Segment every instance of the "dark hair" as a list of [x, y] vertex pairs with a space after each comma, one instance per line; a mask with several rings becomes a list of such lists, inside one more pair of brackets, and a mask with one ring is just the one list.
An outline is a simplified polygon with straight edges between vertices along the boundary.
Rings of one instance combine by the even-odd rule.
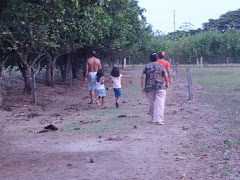
[[97, 72], [96, 77], [97, 75], [97, 82], [99, 82], [101, 77], [103, 76], [103, 72], [102, 69], [99, 69]]
[[164, 51], [160, 51], [158, 54], [159, 59], [163, 59], [165, 56], [165, 52]]
[[119, 69], [117, 68], [119, 67], [113, 67], [112, 71], [111, 72], [111, 76], [115, 77], [119, 77], [120, 73]]
[[90, 53], [90, 55], [95, 57], [96, 55], [96, 53], [93, 49]]
[[149, 57], [151, 62], [153, 62], [157, 61], [157, 53], [156, 52], [152, 52]]

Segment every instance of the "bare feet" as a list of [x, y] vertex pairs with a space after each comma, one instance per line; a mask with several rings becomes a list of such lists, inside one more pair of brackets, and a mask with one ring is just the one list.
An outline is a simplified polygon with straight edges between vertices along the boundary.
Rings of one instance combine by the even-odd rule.
[[99, 101], [96, 101], [98, 107], [100, 107]]

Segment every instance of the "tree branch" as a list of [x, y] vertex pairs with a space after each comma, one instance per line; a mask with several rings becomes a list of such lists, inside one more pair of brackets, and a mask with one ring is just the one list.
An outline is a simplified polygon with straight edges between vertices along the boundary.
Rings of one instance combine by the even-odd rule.
[[34, 59], [30, 65], [31, 66], [32, 66], [36, 63], [38, 59], [46, 54], [45, 52], [40, 54], [35, 58]]

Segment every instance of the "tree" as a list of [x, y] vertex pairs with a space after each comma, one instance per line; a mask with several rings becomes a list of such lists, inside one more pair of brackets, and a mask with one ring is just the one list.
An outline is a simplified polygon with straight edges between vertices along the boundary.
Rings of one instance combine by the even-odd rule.
[[209, 19], [209, 21], [208, 22], [203, 24], [203, 29], [206, 30], [215, 30], [226, 31], [226, 30], [235, 28], [236, 29], [240, 29], [240, 9], [233, 11], [229, 11], [226, 13], [222, 15], [217, 19]]
[[42, 11], [40, 1], [32, 3], [27, 1], [20, 1], [8, 0], [6, 7], [2, 10], [1, 23], [1, 38], [8, 42], [10, 46], [7, 48], [15, 51], [18, 56], [18, 64], [20, 71], [21, 71], [25, 81], [24, 93], [29, 94], [31, 93], [32, 87], [31, 69], [35, 66], [36, 62], [43, 56], [45, 55], [44, 49], [45, 45], [49, 42], [43, 19], [45, 19], [46, 15], [44, 11]]

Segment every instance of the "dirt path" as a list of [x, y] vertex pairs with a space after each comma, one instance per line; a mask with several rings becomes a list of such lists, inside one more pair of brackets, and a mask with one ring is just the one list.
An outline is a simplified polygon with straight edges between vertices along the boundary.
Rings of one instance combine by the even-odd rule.
[[[115, 108], [111, 84], [106, 84], [108, 88], [106, 102], [106, 109], [100, 109], [93, 105], [88, 105], [89, 97], [86, 85], [79, 79], [71, 89], [64, 85], [58, 85], [54, 88], [47, 88], [39, 85], [39, 106], [31, 106], [28, 99], [23, 99], [26, 97], [17, 96], [23, 104], [19, 107], [12, 101], [13, 111], [9, 112], [1, 110], [0, 133], [0, 170], [0, 179], [14, 180], [63, 179], [87, 179], [91, 180], [132, 179], [152, 180], [161, 179], [165, 180], [184, 179], [204, 180], [209, 179], [219, 179], [221, 174], [213, 163], [221, 151], [212, 150], [211, 143], [217, 140], [209, 137], [214, 117], [218, 117], [218, 113], [212, 107], [197, 100], [188, 103], [188, 94], [186, 81], [181, 80], [175, 81], [167, 91], [167, 103], [165, 113], [165, 124], [161, 126], [149, 123], [149, 117], [147, 113], [147, 100], [140, 90], [140, 80], [141, 68], [129, 68], [121, 71], [121, 73], [134, 76], [134, 80], [124, 79], [123, 90], [123, 98], [119, 109]], [[53, 124], [60, 129], [53, 132], [39, 133], [48, 124]], [[201, 91], [201, 87], [195, 85], [195, 92]]]

